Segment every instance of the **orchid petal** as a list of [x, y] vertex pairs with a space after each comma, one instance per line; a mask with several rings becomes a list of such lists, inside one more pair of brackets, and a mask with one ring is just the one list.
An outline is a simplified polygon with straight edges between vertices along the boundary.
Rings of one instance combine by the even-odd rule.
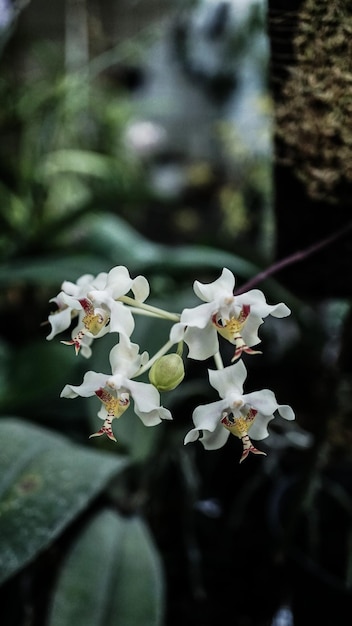
[[241, 335], [243, 339], [247, 346], [251, 347], [261, 342], [258, 333], [259, 328], [265, 321], [254, 313], [256, 312], [251, 311], [250, 315], [249, 315], [243, 328], [241, 331]]
[[265, 415], [258, 413], [253, 423], [249, 427], [249, 434], [251, 439], [257, 440], [261, 440], [269, 436], [268, 427], [268, 423], [274, 419], [274, 415]]
[[124, 266], [116, 266], [110, 270], [108, 274], [106, 283], [106, 287], [111, 295], [114, 299], [126, 294], [130, 290], [132, 286], [133, 280], [130, 276], [128, 269]]
[[184, 439], [184, 443], [185, 445], [187, 444], [195, 441], [198, 440], [198, 439], [200, 435], [200, 430], [197, 428], [193, 428], [187, 433]]
[[140, 418], [144, 425], [148, 427], [152, 426], [157, 425], [164, 419], [168, 419], [168, 420], [172, 419], [171, 412], [167, 409], [161, 407], [152, 411], [148, 412], [141, 411], [135, 407], [134, 408], [136, 415]]
[[82, 338], [80, 344], [80, 354], [85, 358], [90, 358], [92, 354], [91, 345], [93, 342], [93, 338], [85, 334]]
[[257, 315], [263, 318], [267, 317], [269, 315], [279, 318], [285, 317], [289, 315], [291, 311], [284, 303], [279, 303], [275, 305], [269, 305], [266, 301], [265, 297], [262, 291], [255, 289], [236, 296], [236, 304], [242, 305], [246, 304], [250, 305], [252, 310], [254, 309]]
[[156, 388], [152, 384], [148, 383], [133, 381], [129, 380], [126, 386], [130, 392], [132, 396], [137, 410], [144, 413], [149, 413], [149, 412], [160, 408], [160, 395]]
[[63, 389], [59, 397], [74, 398], [78, 396], [85, 397], [89, 397], [95, 395], [95, 391], [100, 388], [105, 386], [108, 377], [104, 374], [97, 373], [93, 371], [88, 371], [84, 376], [82, 384], [77, 386], [67, 384]]
[[133, 281], [132, 287], [132, 291], [136, 300], [140, 302], [144, 302], [148, 298], [150, 291], [149, 283], [145, 277], [139, 274]]
[[92, 284], [94, 280], [94, 276], [90, 274], [84, 274], [83, 276], [79, 277], [76, 283], [69, 281], [64, 281], [61, 286], [63, 292], [69, 295], [74, 296], [79, 296], [87, 290], [85, 288]]
[[288, 405], [278, 405], [278, 409], [277, 409], [281, 417], [285, 419], [290, 421], [295, 419], [295, 414], [292, 408]]
[[242, 394], [244, 381], [246, 380], [247, 374], [246, 368], [242, 361], [237, 361], [236, 363], [220, 370], [208, 370], [210, 384], [218, 391], [220, 398], [226, 398], [234, 390]]
[[215, 301], [224, 297], [224, 291], [229, 296], [233, 295], [233, 292], [235, 284], [235, 278], [232, 272], [226, 268], [224, 268], [220, 277], [211, 283], [205, 284], [195, 280], [193, 287], [195, 294], [202, 300], [206, 302]]
[[174, 324], [171, 328], [169, 337], [172, 342], [177, 343], [183, 340], [186, 328], [186, 325], [178, 322]]
[[220, 418], [223, 411], [227, 406], [227, 400], [220, 400], [205, 405], [201, 405], [196, 408], [193, 412], [192, 418], [195, 426], [198, 430], [205, 430], [213, 432], [217, 426], [220, 422]]
[[128, 378], [132, 377], [139, 369], [143, 361], [148, 360], [148, 353], [139, 354], [139, 345], [131, 342], [127, 336], [122, 333], [120, 335], [120, 341], [111, 349], [109, 357], [111, 368], [113, 374], [121, 373]]
[[51, 325], [51, 332], [47, 335], [46, 339], [51, 340], [55, 336], [65, 330], [70, 326], [72, 318], [71, 314], [71, 310], [68, 306], [63, 309], [53, 313], [48, 316], [48, 320]]
[[79, 311], [83, 310], [81, 305], [79, 301], [79, 297], [76, 297], [68, 295], [63, 292], [62, 291], [61, 296], [62, 302], [67, 306], [71, 308], [72, 310]]
[[214, 432], [204, 431], [202, 437], [200, 437], [200, 441], [203, 445], [206, 450], [215, 450], [220, 448], [224, 446], [228, 439], [230, 432], [226, 429], [220, 423], [217, 427]]
[[243, 395], [244, 402], [253, 408], [259, 411], [265, 415], [270, 415], [274, 413], [278, 408], [278, 404], [276, 400], [275, 394], [269, 389], [263, 389], [263, 390], [251, 392]]
[[190, 327], [196, 327], [202, 329], [209, 325], [212, 315], [217, 312], [217, 306], [213, 302], [205, 303], [191, 309], [183, 309], [180, 320], [181, 322]]
[[205, 334], [201, 329], [188, 327], [185, 332], [184, 339], [189, 348], [189, 353], [187, 357], [198, 360], [205, 360], [218, 352], [219, 348], [218, 338], [216, 330], [214, 327], [209, 325], [209, 331]]

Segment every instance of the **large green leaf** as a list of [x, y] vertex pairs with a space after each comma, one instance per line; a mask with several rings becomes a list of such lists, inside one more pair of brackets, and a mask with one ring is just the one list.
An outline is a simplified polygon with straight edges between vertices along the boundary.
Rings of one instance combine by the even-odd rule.
[[197, 268], [207, 269], [212, 268], [218, 269], [225, 266], [246, 278], [253, 276], [259, 270], [254, 264], [239, 256], [222, 250], [205, 246], [193, 245], [185, 245], [172, 247], [152, 242], [141, 235], [122, 219], [115, 215], [104, 213], [97, 215], [91, 215], [80, 222], [80, 229], [83, 225], [86, 235], [81, 239], [81, 243], [94, 254], [100, 254], [111, 260], [115, 264], [125, 264], [133, 271], [145, 271], [156, 268], [166, 271], [191, 271]]
[[[132, 274], [141, 273], [146, 274], [148, 278], [154, 273], [174, 276], [178, 278], [182, 276], [202, 279], [205, 272], [212, 273], [214, 279], [219, 275], [223, 267], [227, 267], [235, 274], [238, 285], [260, 274], [263, 268], [243, 257], [220, 249], [198, 245], [167, 246], [149, 241], [117, 215], [102, 212], [82, 218], [76, 226], [79, 232], [79, 238], [74, 228], [56, 245], [64, 247], [62, 257], [49, 255], [38, 258], [17, 259], [0, 267], [0, 284], [8, 285], [18, 281], [59, 285], [64, 280], [74, 281], [84, 273], [96, 274], [101, 271], [109, 271], [114, 265], [126, 265]], [[301, 308], [301, 302], [272, 278], [268, 278], [259, 282], [258, 287], [264, 290], [269, 300], [282, 300], [293, 309]], [[75, 251], [67, 256], [67, 250]]]
[[109, 270], [113, 265], [125, 264], [132, 272], [145, 272], [157, 270], [167, 272], [193, 271], [197, 269], [220, 269], [225, 266], [245, 278], [251, 277], [259, 270], [255, 265], [239, 256], [213, 248], [195, 245], [170, 247], [154, 243], [145, 238], [118, 216], [100, 212], [98, 215], [91, 215], [81, 220], [77, 227], [80, 232], [79, 240], [74, 242], [70, 241], [71, 234], [75, 239], [74, 227], [63, 242], [63, 255], [44, 255], [38, 258], [17, 259], [0, 267], [0, 284], [11, 284], [15, 281], [22, 280], [45, 283], [62, 282], [62, 280], [74, 280], [84, 273], [96, 273]]
[[54, 595], [48, 626], [157, 626], [162, 623], [163, 609], [163, 579], [159, 558], [148, 531], [141, 519], [137, 517], [124, 518], [108, 509], [97, 515], [90, 523], [76, 543], [63, 566]]
[[[23, 409], [31, 408], [39, 405], [36, 415], [45, 411], [45, 407], [41, 406], [43, 399], [58, 396], [68, 377], [70, 377], [80, 364], [72, 350], [63, 350], [64, 346], [57, 341], [46, 342], [42, 340], [19, 346], [16, 350], [10, 351], [3, 363], [1, 358], [2, 352], [0, 343], [0, 377], [3, 365], [5, 371], [3, 385], [0, 386], [0, 406], [3, 412], [14, 414], [22, 413]], [[35, 368], [28, 365], [35, 363]], [[18, 389], [22, 389], [22, 393], [18, 393]]]
[[128, 459], [76, 445], [61, 436], [15, 418], [0, 418], [0, 583], [5, 580], [35, 558], [37, 554], [49, 545], [104, 487], [109, 480], [126, 466]]
[[102, 257], [85, 253], [69, 254], [66, 249], [60, 255], [54, 254], [50, 256], [44, 255], [38, 257], [22, 258], [18, 258], [8, 263], [2, 264], [0, 268], [0, 285], [12, 285], [17, 282], [25, 282], [34, 284], [49, 285], [57, 285], [57, 287], [65, 280], [75, 280], [81, 275], [88, 273], [95, 274], [110, 269], [108, 261]]

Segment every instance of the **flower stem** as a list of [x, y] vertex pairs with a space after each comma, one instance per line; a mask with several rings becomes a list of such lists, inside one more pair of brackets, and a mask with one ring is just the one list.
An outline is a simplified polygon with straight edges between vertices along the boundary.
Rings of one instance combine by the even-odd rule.
[[221, 355], [219, 351], [218, 352], [214, 354], [214, 358], [215, 364], [218, 370], [220, 370], [224, 369], [223, 361]]
[[276, 262], [264, 270], [260, 272], [235, 291], [235, 295], [239, 295], [251, 289], [261, 282], [279, 271], [292, 264], [299, 262], [303, 260], [327, 246], [333, 243], [352, 229], [352, 221], [342, 228], [337, 230], [331, 235], [326, 238], [315, 243], [302, 250], [299, 250], [292, 254]]
[[153, 357], [149, 359], [147, 363], [146, 363], [138, 370], [134, 376], [135, 377], [139, 376], [148, 370], [153, 364], [156, 361], [162, 356], [167, 353], [170, 348], [174, 345], [173, 341], [169, 340], [169, 341], [165, 343]]
[[166, 311], [158, 307], [155, 307], [138, 301], [131, 297], [127, 296], [121, 296], [118, 300], [135, 308], [141, 311], [145, 311], [150, 314], [154, 314], [157, 318], [158, 317], [178, 322], [180, 319], [180, 315], [172, 312]]

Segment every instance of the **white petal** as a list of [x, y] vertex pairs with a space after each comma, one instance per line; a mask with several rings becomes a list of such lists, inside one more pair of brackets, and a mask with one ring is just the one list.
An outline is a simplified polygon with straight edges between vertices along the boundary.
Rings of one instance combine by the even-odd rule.
[[245, 325], [241, 332], [241, 335], [247, 346], [251, 347], [257, 344], [261, 341], [258, 334], [259, 327], [264, 323], [263, 319], [251, 312], [249, 316], [246, 321]]
[[200, 440], [206, 450], [215, 450], [220, 448], [224, 446], [228, 439], [230, 433], [227, 429], [226, 430], [220, 422], [218, 426], [214, 432], [203, 431], [203, 435]]
[[136, 408], [139, 412], [148, 413], [155, 410], [160, 408], [160, 395], [156, 388], [152, 384], [135, 381], [128, 380], [130, 381], [126, 381], [126, 387], [133, 397], [134, 402]]
[[189, 353], [187, 357], [198, 360], [204, 360], [212, 356], [217, 353], [219, 349], [218, 336], [217, 332], [213, 325], [209, 325], [207, 329], [201, 329], [188, 327], [185, 332], [184, 339], [189, 348]]
[[280, 318], [290, 315], [290, 309], [283, 303], [279, 303], [275, 305], [271, 305], [267, 304], [265, 297], [262, 291], [255, 289], [236, 296], [236, 304], [249, 304], [254, 313], [260, 317], [263, 318], [267, 317], [269, 314], [275, 317]]
[[65, 385], [59, 397], [74, 398], [78, 396], [85, 397], [89, 397], [94, 395], [96, 390], [100, 388], [105, 386], [108, 377], [105, 374], [97, 373], [93, 371], [88, 371], [85, 375], [82, 384], [78, 386], [70, 385]]
[[246, 380], [247, 375], [247, 371], [242, 360], [241, 360], [221, 370], [208, 370], [210, 383], [218, 392], [221, 398], [225, 398], [234, 391], [242, 394], [244, 381]]
[[128, 269], [124, 266], [116, 266], [109, 271], [107, 279], [106, 286], [109, 292], [113, 298], [117, 298], [128, 293], [132, 286], [133, 281], [129, 274]]
[[79, 311], [83, 310], [78, 298], [62, 293], [62, 301], [69, 307], [74, 310]]
[[229, 436], [230, 432], [221, 425], [220, 421], [213, 432], [196, 428], [191, 429], [186, 435], [184, 439], [184, 445], [195, 441], [199, 438], [205, 449], [209, 450], [213, 450], [218, 449], [223, 446], [226, 442]]
[[110, 325], [109, 323], [110, 332], [116, 332], [123, 333], [128, 336], [130, 336], [134, 329], [135, 325], [133, 316], [129, 309], [120, 302], [115, 302], [113, 299], [110, 304]]
[[93, 338], [89, 337], [86, 335], [84, 335], [80, 343], [81, 347], [80, 348], [80, 354], [85, 358], [90, 358], [92, 354], [91, 345], [93, 342]]
[[183, 340], [185, 331], [186, 329], [186, 325], [182, 323], [176, 323], [171, 327], [170, 334], [170, 340], [176, 343], [182, 340]]
[[136, 300], [140, 302], [144, 302], [148, 298], [150, 291], [149, 283], [145, 277], [139, 274], [133, 281], [132, 287], [132, 291]]
[[269, 435], [268, 429], [268, 425], [271, 420], [274, 419], [274, 415], [268, 415], [264, 416], [262, 413], [258, 413], [254, 421], [249, 429], [249, 435], [251, 439], [257, 440], [261, 440], [265, 438]]
[[81, 291], [82, 286], [89, 284], [89, 281], [93, 281], [94, 278], [93, 275], [85, 275], [77, 280], [77, 284], [70, 281], [64, 281], [61, 286], [62, 289], [65, 294], [78, 297]]
[[86, 286], [90, 284], [95, 280], [94, 275], [90, 274], [85, 274], [83, 275], [77, 279], [76, 284], [77, 286], [81, 288]]
[[287, 420], [291, 420], [290, 421], [295, 419], [295, 414], [292, 408], [288, 405], [279, 405], [278, 407], [278, 411], [281, 416], [282, 417]]
[[108, 377], [106, 382], [106, 386], [113, 389], [118, 393], [124, 392], [128, 391], [126, 387], [125, 386], [125, 382], [129, 380], [121, 373], [117, 373], [113, 375]]
[[92, 288], [96, 290], [103, 290], [106, 284], [108, 274], [105, 272], [100, 272], [94, 279], [92, 284]]
[[112, 372], [114, 375], [118, 373], [129, 379], [137, 372], [140, 367], [142, 362], [145, 358], [144, 354], [139, 356], [139, 348], [138, 344], [132, 343], [129, 338], [129, 337], [122, 333], [120, 333], [120, 338], [119, 343], [112, 348], [109, 356]]
[[197, 428], [193, 428], [187, 433], [184, 439], [184, 444], [187, 444], [195, 441], [199, 438], [200, 434], [200, 430]]
[[48, 316], [48, 320], [51, 325], [51, 331], [45, 339], [50, 340], [55, 336], [68, 328], [71, 324], [72, 317], [71, 316], [71, 308], [67, 307]]
[[245, 403], [259, 411], [265, 415], [270, 415], [274, 413], [278, 408], [278, 404], [276, 400], [275, 394], [269, 389], [264, 389], [262, 390], [253, 392], [242, 395]]
[[195, 280], [193, 287], [195, 294], [202, 300], [206, 302], [216, 301], [225, 297], [232, 297], [235, 284], [235, 279], [233, 273], [226, 268], [224, 268], [220, 277], [211, 283], [205, 284]]
[[198, 406], [193, 412], [192, 418], [195, 426], [198, 430], [207, 430], [213, 432], [220, 422], [223, 410], [227, 408], [227, 404], [226, 400], [220, 400], [215, 402], [204, 405]]
[[162, 407], [159, 408], [147, 413], [139, 410], [135, 407], [135, 412], [142, 421], [146, 427], [157, 425], [164, 419], [169, 419], [167, 420], [173, 419], [169, 410]]
[[215, 302], [211, 302], [189, 309], [184, 309], [181, 314], [180, 321], [190, 327], [204, 328], [211, 323], [211, 319], [213, 314], [217, 313], [217, 306]]

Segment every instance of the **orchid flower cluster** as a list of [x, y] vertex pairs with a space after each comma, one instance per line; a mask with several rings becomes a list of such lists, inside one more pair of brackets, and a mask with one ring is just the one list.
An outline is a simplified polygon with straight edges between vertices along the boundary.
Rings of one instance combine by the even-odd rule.
[[[268, 436], [268, 425], [277, 413], [287, 420], [293, 420], [295, 416], [291, 406], [278, 404], [274, 393], [267, 389], [243, 394], [247, 371], [242, 359], [243, 354], [252, 355], [261, 353], [252, 347], [261, 342], [257, 331], [268, 315], [281, 318], [291, 314], [285, 303], [268, 304], [263, 293], [256, 289], [234, 296], [235, 278], [230, 269], [224, 268], [219, 278], [207, 285], [195, 280], [193, 290], [202, 303], [192, 308], [186, 308], [180, 313], [170, 312], [146, 303], [150, 293], [149, 283], [144, 276], [131, 277], [127, 267], [117, 265], [107, 273], [81, 276], [76, 283], [64, 281], [58, 295], [49, 301], [56, 304], [57, 310], [48, 316], [51, 330], [47, 340], [71, 328], [73, 319], [78, 322], [71, 332], [71, 339], [61, 342], [74, 347], [76, 353], [88, 358], [92, 355], [92, 343], [108, 333], [116, 333], [119, 339], [110, 352], [111, 373], [86, 372], [80, 385], [65, 384], [60, 397], [69, 398], [97, 396], [102, 404], [97, 416], [103, 420], [103, 426], [90, 437], [105, 435], [111, 440], [116, 441], [112, 426], [113, 420], [122, 416], [133, 399], [134, 411], [146, 426], [155, 426], [163, 420], [172, 420], [171, 412], [161, 405], [160, 393], [174, 389], [181, 383], [185, 375], [183, 353], [185, 343], [188, 349], [187, 357], [196, 360], [214, 359], [215, 369], [208, 369], [210, 385], [218, 392], [220, 400], [196, 407], [193, 413], [193, 428], [185, 435], [184, 444], [200, 440], [206, 450], [222, 448], [231, 433], [242, 441], [243, 447], [240, 463], [250, 454], [266, 454], [253, 445], [252, 440], [261, 440]], [[140, 353], [139, 345], [131, 341], [137, 315], [146, 315], [171, 322], [169, 339], [152, 358], [146, 351]], [[230, 365], [224, 366], [220, 351], [219, 336], [234, 346], [234, 353]], [[149, 383], [135, 380], [149, 371]]]

